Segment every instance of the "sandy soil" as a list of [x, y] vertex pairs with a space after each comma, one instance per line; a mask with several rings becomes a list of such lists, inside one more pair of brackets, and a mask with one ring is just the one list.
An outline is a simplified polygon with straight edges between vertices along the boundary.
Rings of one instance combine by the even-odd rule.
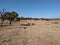
[[[12, 26], [6, 26], [0, 27], [0, 45], [60, 45], [60, 21], [58, 20], [45, 21], [43, 20], [22, 20], [19, 22], [13, 23]], [[30, 23], [30, 24], [31, 25], [27, 26], [23, 24], [27, 24]], [[35, 24], [32, 24], [33, 23]], [[21, 25], [22, 24], [24, 25]]]

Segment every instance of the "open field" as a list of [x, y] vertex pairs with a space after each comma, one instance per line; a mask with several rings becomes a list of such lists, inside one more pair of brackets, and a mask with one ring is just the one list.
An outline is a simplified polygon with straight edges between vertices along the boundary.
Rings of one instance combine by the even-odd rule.
[[[0, 25], [0, 45], [60, 45], [60, 20], [52, 20], [48, 21], [42, 20], [21, 20], [20, 22], [12, 23], [12, 26], [5, 26], [1, 27]], [[31, 25], [25, 25], [29, 23]]]

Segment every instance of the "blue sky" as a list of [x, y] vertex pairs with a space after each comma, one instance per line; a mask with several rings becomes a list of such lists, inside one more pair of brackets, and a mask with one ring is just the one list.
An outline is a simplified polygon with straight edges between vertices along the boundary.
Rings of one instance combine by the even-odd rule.
[[34, 17], [39, 18], [37, 17], [42, 18], [59, 18], [60, 16], [60, 0], [0, 0], [0, 9], [4, 8], [8, 11], [14, 11], [18, 12], [20, 16], [27, 17]]

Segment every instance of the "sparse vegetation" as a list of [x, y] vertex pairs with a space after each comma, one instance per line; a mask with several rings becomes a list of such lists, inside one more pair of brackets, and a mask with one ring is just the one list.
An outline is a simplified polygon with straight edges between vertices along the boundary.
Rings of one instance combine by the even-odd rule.
[[32, 25], [35, 25], [33, 22]]
[[[52, 24], [50, 23], [53, 22], [58, 22], [58, 20], [53, 20], [47, 21], [39, 20], [35, 21], [37, 20], [22, 20], [19, 22], [13, 23], [15, 24], [11, 26], [1, 27], [0, 30], [0, 45], [60, 45], [60, 23]], [[19, 25], [22, 24], [23, 24], [23, 26]], [[26, 26], [27, 23], [28, 26]], [[59, 22], [60, 22], [60, 21], [59, 20]], [[50, 25], [47, 25], [48, 24]], [[34, 25], [34, 26], [33, 27], [33, 25]]]

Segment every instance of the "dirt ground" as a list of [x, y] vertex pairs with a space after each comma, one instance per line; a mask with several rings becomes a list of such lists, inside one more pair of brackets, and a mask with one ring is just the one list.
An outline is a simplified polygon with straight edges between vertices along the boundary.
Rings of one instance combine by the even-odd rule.
[[0, 45], [60, 45], [60, 20], [52, 20], [48, 21], [42, 20], [21, 20], [20, 22], [12, 23], [12, 26], [7, 26], [9, 25], [5, 26], [3, 26], [1, 27], [0, 25]]

